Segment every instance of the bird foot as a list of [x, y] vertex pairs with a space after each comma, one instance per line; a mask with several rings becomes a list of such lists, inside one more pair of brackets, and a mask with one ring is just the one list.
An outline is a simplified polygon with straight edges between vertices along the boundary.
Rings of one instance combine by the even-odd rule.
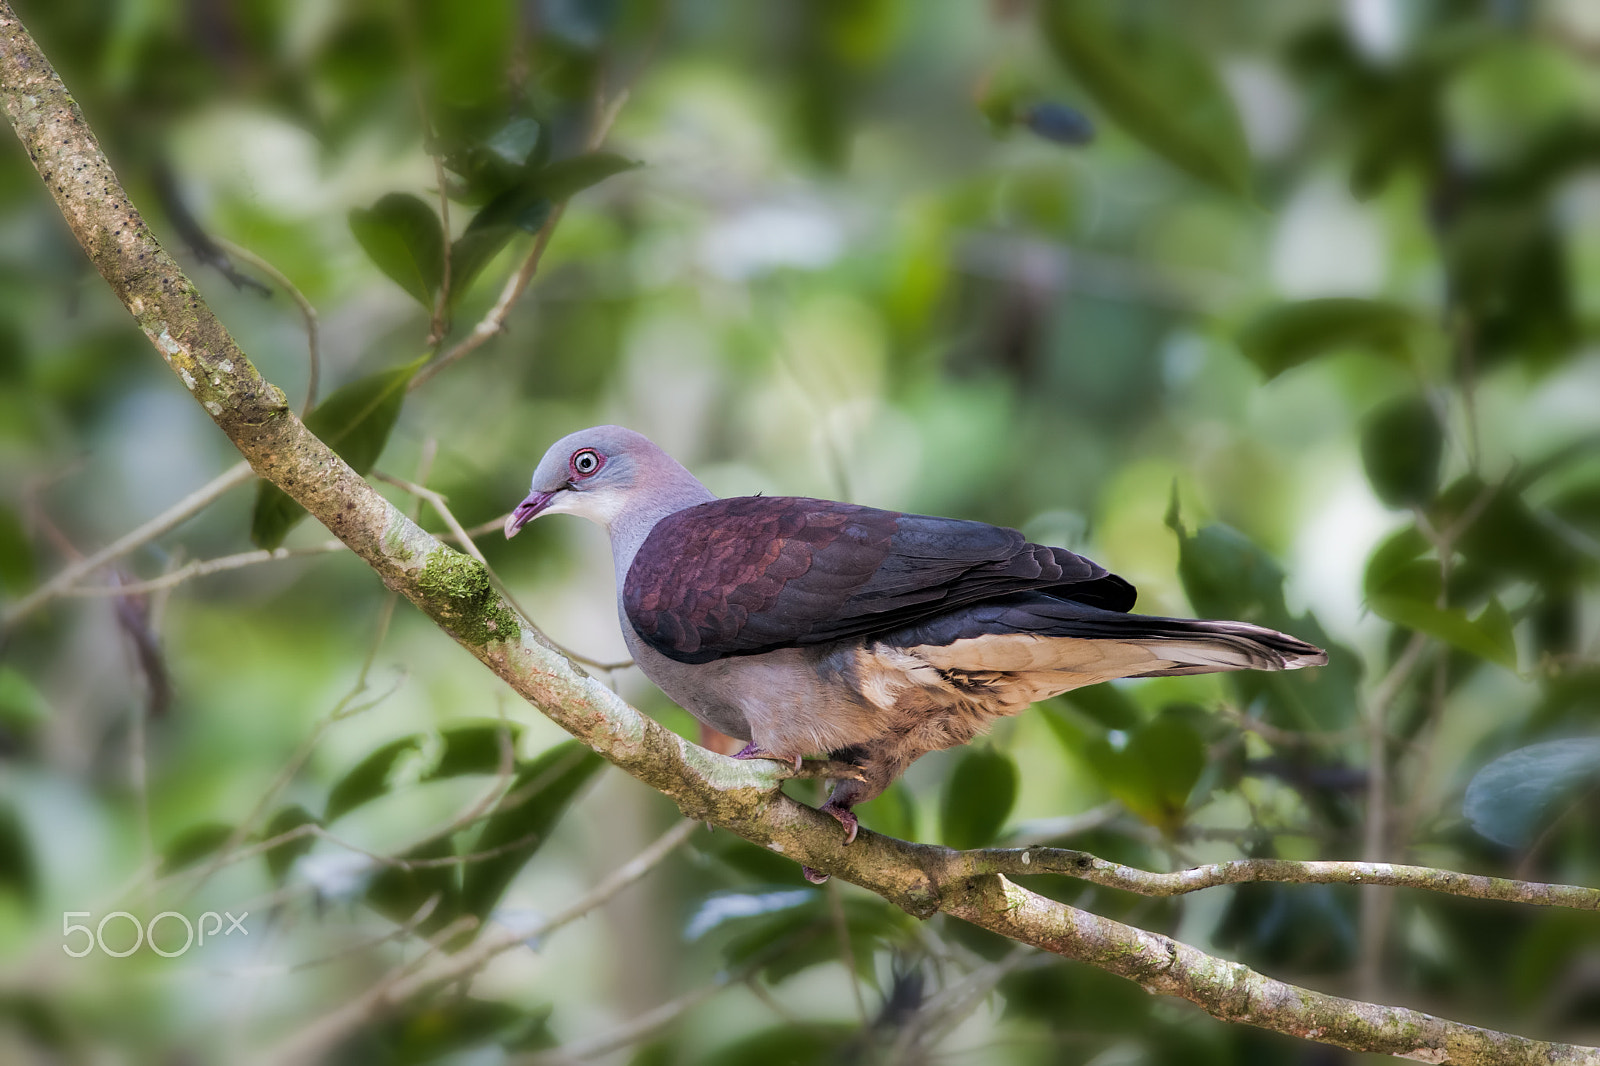
[[792, 764], [796, 773], [801, 769], [802, 761], [802, 756], [797, 754], [792, 757], [769, 752], [759, 747], [752, 741], [731, 757], [737, 759], [744, 760], [760, 758], [773, 760]]
[[826, 884], [830, 879], [830, 875], [816, 870], [808, 866], [802, 865], [802, 873], [806, 880], [811, 883], [817, 885]]
[[830, 801], [826, 802], [818, 809], [836, 819], [846, 830], [845, 844], [848, 845], [856, 839], [859, 827], [858, 817], [848, 808]]

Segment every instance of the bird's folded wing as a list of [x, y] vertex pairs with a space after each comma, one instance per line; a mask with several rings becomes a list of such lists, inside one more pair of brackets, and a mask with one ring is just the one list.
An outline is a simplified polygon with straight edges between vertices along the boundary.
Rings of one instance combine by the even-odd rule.
[[658, 523], [637, 553], [622, 584], [627, 619], [644, 640], [670, 658], [688, 663], [876, 634], [993, 597], [1030, 590], [1115, 611], [1129, 611], [1136, 595], [1132, 586], [1091, 561], [1062, 549], [1032, 544], [1018, 531], [974, 522], [907, 514], [823, 500], [791, 497], [738, 497], [712, 501], [672, 514]]

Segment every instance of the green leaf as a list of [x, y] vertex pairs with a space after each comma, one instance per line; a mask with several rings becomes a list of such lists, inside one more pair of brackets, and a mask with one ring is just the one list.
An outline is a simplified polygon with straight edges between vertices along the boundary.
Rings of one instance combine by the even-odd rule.
[[1540, 743], [1512, 751], [1493, 760], [1475, 774], [1466, 791], [1463, 812], [1476, 831], [1489, 839], [1513, 847], [1528, 845], [1549, 821], [1558, 800], [1600, 782], [1600, 738], [1592, 737]]
[[13, 595], [18, 595], [32, 587], [35, 577], [35, 564], [33, 550], [18, 516], [10, 507], [0, 506], [0, 589]]
[[[374, 875], [365, 894], [365, 901], [380, 913], [400, 924], [410, 919], [430, 900], [438, 896], [438, 902], [418, 928], [425, 933], [432, 933], [461, 915], [460, 864], [445, 863], [405, 867], [385, 864]], [[438, 836], [425, 841], [395, 856], [399, 860], [428, 860], [455, 859], [456, 853], [449, 836]]]
[[475, 853], [502, 850], [491, 856], [466, 865], [463, 879], [462, 904], [468, 912], [483, 918], [493, 908], [514, 877], [540, 847], [581, 788], [605, 765], [604, 759], [574, 739], [553, 747], [518, 772], [503, 800], [485, 824], [472, 849]]
[[1397, 399], [1381, 406], [1366, 419], [1362, 429], [1361, 452], [1368, 479], [1379, 499], [1390, 507], [1403, 508], [1428, 503], [1437, 492], [1444, 444], [1443, 433], [1438, 417], [1424, 396], [1409, 396]]
[[454, 725], [441, 731], [442, 750], [436, 764], [422, 779], [430, 781], [466, 774], [492, 774], [498, 772], [505, 760], [505, 745], [510, 744], [513, 755], [522, 728], [515, 723], [487, 719], [479, 721]]
[[941, 805], [941, 829], [943, 840], [948, 846], [963, 850], [986, 846], [996, 838], [1014, 804], [1017, 788], [1017, 769], [1009, 756], [991, 747], [964, 749], [946, 783]]
[[1287, 609], [1282, 588], [1283, 572], [1274, 559], [1242, 534], [1223, 525], [1208, 526], [1191, 535], [1185, 531], [1175, 511], [1169, 523], [1180, 537], [1179, 573], [1190, 602], [1201, 617], [1244, 620], [1296, 636], [1329, 650], [1328, 666], [1290, 673], [1242, 671], [1225, 675], [1241, 706], [1251, 706], [1264, 699], [1269, 720], [1282, 727], [1303, 730], [1339, 730], [1354, 722], [1361, 661], [1350, 651], [1333, 644], [1312, 613], [1294, 617]]
[[[416, 779], [420, 781], [432, 781], [468, 774], [494, 774], [502, 765], [502, 733], [514, 747], [520, 728], [513, 723], [485, 719], [454, 725], [439, 732], [436, 756], [429, 768]], [[405, 757], [429, 750], [430, 735], [419, 733], [396, 739], [375, 750], [349, 771], [332, 787], [324, 815], [324, 821], [330, 823], [350, 811], [390, 791], [395, 770]]]
[[1428, 634], [1482, 659], [1500, 664], [1513, 671], [1517, 669], [1516, 652], [1509, 617], [1497, 600], [1491, 600], [1477, 619], [1469, 619], [1464, 610], [1438, 607], [1435, 602], [1391, 591], [1369, 598], [1368, 604], [1374, 613], [1398, 625]]
[[8, 664], [0, 667], [0, 726], [23, 732], [30, 732], [50, 717], [50, 707], [36, 687], [16, 668]]
[[698, 940], [715, 930], [729, 925], [801, 907], [814, 906], [820, 898], [818, 891], [812, 888], [775, 888], [765, 891], [737, 891], [715, 892], [705, 898], [691, 916], [684, 929], [684, 938], [691, 942]]
[[1146, 9], [1107, 0], [1046, 0], [1041, 6], [1044, 33], [1055, 53], [1097, 103], [1134, 137], [1187, 173], [1223, 191], [1245, 198], [1250, 195], [1251, 163], [1241, 124], [1228, 93], [1202, 55], [1174, 30], [1160, 8]]
[[1204, 742], [1197, 731], [1180, 714], [1165, 712], [1127, 737], [1119, 748], [1110, 737], [1092, 738], [1084, 747], [1081, 753], [1113, 797], [1145, 821], [1169, 833], [1181, 827], [1187, 809], [1188, 797], [1205, 766]]
[[703, 1066], [749, 1066], [755, 1062], [765, 1066], [814, 1066], [851, 1061], [847, 1053], [854, 1042], [860, 1039], [859, 1024], [807, 1022], [803, 1024], [775, 1026], [742, 1036], [723, 1046], [702, 1061]]
[[[427, 360], [426, 355], [413, 362], [375, 373], [347, 384], [324, 399], [305, 419], [305, 426], [330, 447], [358, 474], [363, 476], [376, 464], [399, 416], [410, 380]], [[251, 530], [252, 541], [260, 548], [271, 550], [279, 547], [287, 534], [306, 514], [303, 508], [274, 484], [264, 480], [259, 483]]]
[[233, 826], [225, 823], [209, 822], [191, 827], [178, 834], [164, 851], [159, 870], [161, 876], [183, 869], [216, 852], [229, 838], [234, 830]]
[[[1382, 541], [1369, 558], [1364, 577], [1364, 594], [1369, 597], [1383, 593], [1393, 583], [1405, 580], [1403, 576], [1430, 547], [1427, 540], [1415, 526], [1406, 526]], [[1429, 562], [1426, 566], [1437, 574], [1437, 564]]]
[[452, 243], [450, 251], [452, 280], [450, 298], [452, 308], [468, 291], [481, 272], [520, 230], [509, 223], [477, 227], [471, 226]]
[[[307, 834], [284, 842], [267, 850], [264, 855], [269, 874], [274, 881], [281, 883], [297, 859], [310, 851], [316, 840], [315, 835]], [[295, 804], [280, 809], [267, 824], [261, 835], [263, 840], [273, 839], [302, 825], [317, 824], [316, 818], [302, 806]]]
[[38, 874], [26, 831], [15, 809], [8, 803], [0, 806], [0, 892], [13, 892], [26, 906], [35, 903], [38, 896]]
[[550, 164], [535, 174], [528, 184], [543, 197], [552, 201], [559, 202], [616, 174], [642, 166], [639, 162], [609, 152], [592, 152], [560, 160]]
[[[726, 964], [732, 969], [759, 959], [766, 979], [774, 983], [814, 965], [841, 960], [842, 953], [826, 894], [810, 889], [810, 897], [788, 906], [775, 905], [767, 911], [746, 916], [731, 916], [719, 922], [705, 939], [709, 942], [723, 941], [721, 950]], [[846, 896], [842, 901], [846, 925], [859, 971], [871, 981], [873, 973], [872, 957], [877, 946], [901, 940], [912, 919], [881, 899]]]
[[1268, 379], [1318, 356], [1348, 349], [1362, 349], [1397, 359], [1405, 357], [1420, 321], [1410, 310], [1398, 304], [1366, 299], [1334, 297], [1280, 304], [1261, 313], [1241, 331], [1237, 339], [1243, 354], [1260, 368]]
[[1112, 683], [1101, 683], [1087, 686], [1067, 692], [1062, 697], [1079, 710], [1107, 728], [1126, 730], [1135, 728], [1147, 718], [1141, 707], [1122, 687]]
[[914, 840], [916, 836], [916, 810], [910, 791], [899, 781], [892, 783], [881, 795], [853, 809], [862, 824], [873, 831], [902, 840]]
[[352, 232], [375, 265], [431, 312], [443, 275], [444, 253], [441, 222], [434, 209], [414, 194], [391, 193], [382, 197], [370, 208], [351, 209], [348, 218]]
[[[459, 1062], [483, 1057], [459, 1054], [492, 1045], [514, 1052], [554, 1047], [555, 1040], [548, 1028], [549, 1006], [529, 1010], [509, 1003], [451, 996], [392, 1018], [384, 1018], [342, 1045], [330, 1061], [383, 1063], [387, 1066], [419, 1066], [444, 1061]], [[496, 1060], [505, 1056], [495, 1053]]]
[[425, 739], [424, 734], [415, 734], [389, 742], [372, 752], [342, 777], [331, 789], [323, 817], [324, 824], [330, 824], [349, 811], [388, 792], [390, 788], [390, 776], [399, 760], [404, 756], [421, 750]]

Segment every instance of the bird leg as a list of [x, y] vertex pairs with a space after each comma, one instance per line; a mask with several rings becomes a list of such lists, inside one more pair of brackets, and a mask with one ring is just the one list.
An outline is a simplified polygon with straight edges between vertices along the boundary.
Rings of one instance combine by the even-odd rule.
[[736, 753], [732, 757], [736, 759], [744, 760], [760, 758], [773, 760], [788, 763], [792, 762], [794, 770], [798, 772], [802, 765], [802, 757], [799, 753], [791, 757], [769, 752], [759, 747], [755, 742], [751, 741], [742, 749]]

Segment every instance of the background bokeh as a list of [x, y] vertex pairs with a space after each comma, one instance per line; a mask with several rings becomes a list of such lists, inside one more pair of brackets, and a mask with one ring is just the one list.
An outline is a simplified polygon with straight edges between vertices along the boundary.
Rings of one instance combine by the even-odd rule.
[[[221, 238], [276, 266], [318, 311], [322, 397], [348, 385], [321, 428], [382, 451], [374, 469], [439, 491], [466, 527], [506, 513], [549, 442], [586, 424], [620, 422], [650, 435], [722, 494], [805, 494], [995, 522], [1088, 554], [1137, 584], [1141, 611], [1255, 620], [1330, 646], [1330, 666], [1292, 676], [1164, 679], [1104, 686], [1035, 708], [968, 749], [932, 754], [864, 812], [866, 825], [920, 841], [1064, 843], [1155, 870], [1244, 855], [1380, 859], [1600, 885], [1600, 8], [1587, 0], [1126, 0], [474, 0], [15, 1], [149, 219], [264, 374], [300, 405], [308, 383], [307, 334], [293, 300], [261, 270], [210, 246]], [[8, 619], [0, 656], [0, 1061], [226, 1063], [292, 1034], [425, 951], [424, 937], [463, 913], [532, 924], [574, 901], [678, 818], [670, 801], [580, 753], [426, 621], [347, 554], [296, 555], [119, 598], [103, 590], [252, 549], [256, 490], [242, 487], [110, 569], [20, 618], [9, 613], [49, 575], [174, 505], [238, 459], [94, 275], [20, 149], [0, 149], [0, 576]], [[726, 988], [602, 1062], [1338, 1063], [1359, 1057], [1230, 1025], [1076, 963], [1040, 957], [941, 917], [919, 924], [852, 886], [809, 889], [792, 863], [704, 829], [657, 870], [594, 913], [454, 987], [352, 1031], [338, 1061], [494, 1064], [602, 1033], [732, 973]], [[1545, 1038], [1600, 1044], [1600, 916], [1395, 891], [1255, 884], [1158, 902], [1044, 876], [1029, 886], [1310, 986]], [[608, 550], [594, 527], [554, 518], [479, 544], [504, 584], [552, 639], [600, 663], [622, 658]], [[175, 956], [64, 953], [62, 913], [249, 911], [248, 930]], [[378, 385], [485, 316], [564, 192], [577, 190], [505, 331], [407, 394]], [[601, 672], [634, 703], [691, 738], [697, 726], [631, 669]], [[439, 175], [449, 191], [454, 285], [440, 301]], [[228, 855], [305, 821], [327, 831], [237, 862]], [[501, 796], [500, 735], [513, 740], [520, 805]], [[585, 151], [624, 90], [605, 149], [640, 167]], [[282, 542], [297, 551], [328, 539], [306, 522]], [[409, 871], [375, 857], [470, 858]]]

